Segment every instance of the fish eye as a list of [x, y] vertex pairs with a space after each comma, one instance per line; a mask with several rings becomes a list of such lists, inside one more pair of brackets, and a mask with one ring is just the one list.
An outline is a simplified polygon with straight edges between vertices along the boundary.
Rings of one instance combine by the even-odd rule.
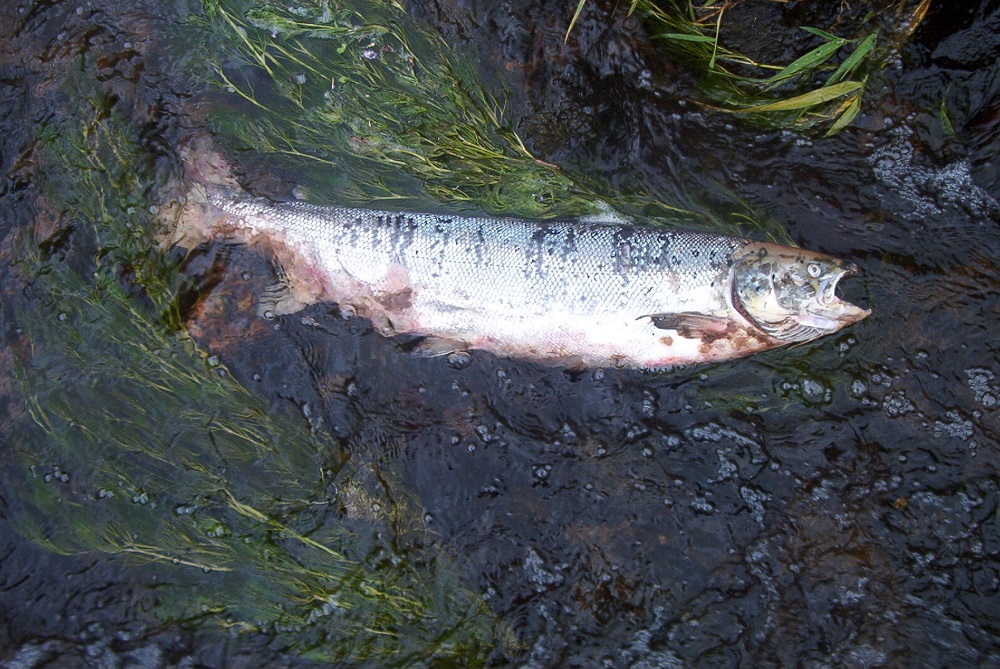
[[814, 278], [818, 278], [822, 273], [822, 266], [818, 263], [809, 263], [806, 269], [808, 276]]

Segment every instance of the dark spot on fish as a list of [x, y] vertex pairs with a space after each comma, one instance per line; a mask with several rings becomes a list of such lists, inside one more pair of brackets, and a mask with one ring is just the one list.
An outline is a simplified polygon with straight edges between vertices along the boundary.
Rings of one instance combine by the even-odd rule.
[[731, 350], [736, 356], [740, 356], [761, 351], [773, 347], [773, 340], [765, 334], [739, 326], [729, 328], [727, 332], [714, 336], [704, 337], [698, 351], [703, 355], [709, 356], [720, 340], [725, 340]]
[[542, 225], [538, 225], [531, 235], [531, 239], [535, 244], [540, 245], [544, 243], [550, 231], [548, 226]]
[[618, 228], [614, 230], [612, 241], [615, 253], [615, 267], [618, 271], [629, 272], [633, 269], [635, 258], [636, 250], [631, 242], [635, 232], [627, 228]]
[[485, 233], [481, 224], [480, 226], [476, 228], [476, 242], [473, 248], [476, 256], [477, 263], [481, 264], [483, 261], [483, 255], [486, 242]]
[[566, 230], [564, 240], [563, 239], [562, 257], [566, 257], [577, 251], [576, 236], [576, 231], [571, 227]]
[[669, 347], [673, 344], [673, 338], [669, 336], [664, 336], [660, 338], [661, 345], [662, 344]]
[[704, 345], [709, 345], [720, 339], [726, 339], [732, 337], [733, 331], [729, 329], [717, 332], [713, 332], [709, 330], [702, 330], [697, 333], [700, 337]]
[[402, 290], [382, 295], [377, 298], [378, 303], [382, 305], [388, 312], [401, 312], [412, 307], [413, 303], [413, 290], [408, 287]]

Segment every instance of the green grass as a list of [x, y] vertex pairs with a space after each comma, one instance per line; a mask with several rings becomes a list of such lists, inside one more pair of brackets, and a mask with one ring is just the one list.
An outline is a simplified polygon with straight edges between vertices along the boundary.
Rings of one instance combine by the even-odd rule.
[[221, 89], [234, 95], [240, 101], [215, 115], [215, 130], [235, 138], [245, 150], [291, 159], [290, 164], [314, 165], [322, 175], [311, 175], [305, 168], [299, 176], [314, 201], [349, 200], [366, 203], [431, 204], [464, 205], [482, 211], [528, 216], [575, 215], [593, 211], [593, 196], [556, 167], [535, 159], [507, 120], [502, 102], [480, 82], [474, 58], [455, 58], [441, 38], [421, 29], [395, 2], [340, 2], [336, 12], [326, 3], [301, 2], [294, 9], [280, 3], [222, 0], [212, 3], [203, 27], [212, 46], [205, 56]]
[[[802, 129], [822, 129], [827, 137], [839, 133], [853, 122], [861, 110], [872, 77], [877, 77], [892, 56], [917, 28], [928, 11], [930, 0], [917, 0], [899, 3], [869, 3], [873, 9], [853, 28], [851, 37], [842, 37], [817, 27], [803, 25], [800, 29], [812, 35], [814, 45], [786, 65], [757, 62], [723, 43], [723, 27], [727, 11], [740, 4], [743, 0], [632, 0], [630, 11], [642, 16], [664, 50], [683, 61], [702, 76], [702, 104], [783, 127]], [[570, 26], [575, 23], [587, 0], [580, 0]]]
[[547, 163], [533, 156], [505, 111], [505, 92], [492, 90], [482, 83], [475, 54], [455, 50], [412, 18], [396, 2], [345, 0], [333, 11], [327, 3], [304, 1], [290, 7], [264, 0], [218, 0], [210, 3], [205, 17], [194, 26], [204, 46], [197, 59], [219, 90], [211, 123], [217, 137], [243, 157], [262, 161], [297, 182], [311, 203], [419, 210], [458, 210], [535, 218], [572, 217], [603, 214], [609, 207], [639, 222], [788, 241], [784, 228], [734, 199], [730, 207], [738, 214], [722, 216], [695, 205], [680, 207], [658, 200], [639, 184], [629, 193], [614, 192], [594, 178]]

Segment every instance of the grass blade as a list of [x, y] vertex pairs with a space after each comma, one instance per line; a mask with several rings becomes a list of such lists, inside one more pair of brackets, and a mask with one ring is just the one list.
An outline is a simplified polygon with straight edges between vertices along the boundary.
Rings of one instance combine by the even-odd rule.
[[827, 137], [837, 134], [852, 122], [859, 112], [861, 107], [862, 93], [858, 92], [849, 102], [846, 109], [840, 115], [838, 119], [825, 135]]
[[939, 110], [939, 116], [942, 127], [946, 137], [953, 139], [957, 138], [957, 133], [951, 113], [949, 112], [946, 98], [943, 95], [942, 98]]
[[564, 38], [564, 43], [568, 42], [568, 39], [571, 32], [581, 14], [587, 0], [579, 0], [578, 4], [568, 27], [566, 34]]
[[750, 107], [734, 111], [739, 113], [752, 112], [763, 112], [796, 110], [816, 106], [859, 90], [864, 87], [862, 82], [848, 81], [814, 90], [808, 93], [772, 103]]
[[702, 35], [698, 35], [683, 33], [665, 33], [659, 36], [660, 37], [670, 39], [706, 43], [716, 43], [716, 39]]
[[832, 41], [842, 39], [826, 31], [813, 27], [803, 26], [801, 29], [809, 33], [827, 40]]
[[720, 10], [718, 14], [712, 54], [709, 63], [708, 68], [710, 71], [715, 69], [715, 65], [718, 52], [718, 43], [721, 26], [721, 22], [724, 10]]
[[772, 88], [785, 80], [798, 74], [818, 66], [827, 60], [848, 41], [838, 38], [834, 41], [829, 41], [812, 50], [794, 61], [785, 68], [776, 74], [763, 81], [768, 88]]
[[877, 41], [877, 33], [873, 33], [866, 38], [861, 43], [830, 77], [827, 82], [828, 85], [836, 83], [849, 74], [873, 51]]

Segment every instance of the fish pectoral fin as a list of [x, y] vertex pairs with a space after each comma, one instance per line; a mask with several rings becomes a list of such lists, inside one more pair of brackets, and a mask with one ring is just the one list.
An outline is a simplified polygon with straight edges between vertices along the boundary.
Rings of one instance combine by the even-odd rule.
[[681, 312], [677, 313], [647, 314], [638, 318], [649, 318], [654, 326], [659, 329], [676, 331], [681, 337], [693, 339], [709, 336], [715, 337], [729, 328], [729, 319], [693, 312]]
[[469, 348], [467, 343], [459, 340], [438, 337], [424, 336], [415, 339], [412, 343], [407, 342], [404, 346], [407, 351], [412, 354], [421, 357], [438, 357], [447, 356], [456, 353], [465, 352]]

